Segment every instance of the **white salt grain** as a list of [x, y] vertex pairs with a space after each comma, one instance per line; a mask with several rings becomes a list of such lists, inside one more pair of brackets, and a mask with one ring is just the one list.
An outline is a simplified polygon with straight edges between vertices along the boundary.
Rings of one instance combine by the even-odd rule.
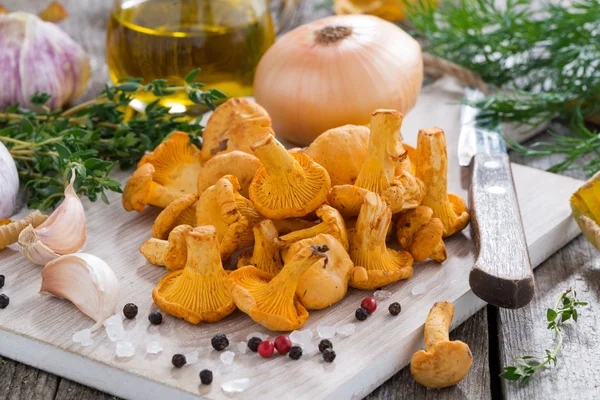
[[289, 336], [290, 340], [295, 344], [302, 344], [304, 339], [304, 337], [301, 331], [295, 330]]
[[240, 354], [246, 354], [248, 349], [247, 344], [246, 342], [242, 341], [237, 344], [238, 352], [239, 350]]
[[250, 378], [242, 378], [223, 383], [221, 387], [225, 393], [240, 393], [247, 389], [250, 385]]
[[378, 290], [373, 293], [373, 297], [377, 300], [385, 300], [391, 297], [392, 293], [391, 291], [387, 290]]
[[91, 330], [89, 329], [84, 329], [82, 330], [77, 332], [73, 334], [72, 338], [73, 342], [82, 344], [84, 342], [91, 340]]
[[309, 355], [313, 354], [317, 351], [317, 347], [311, 342], [307, 342], [309, 343], [305, 343], [302, 347], [303, 355]]
[[125, 341], [119, 341], [116, 345], [116, 356], [121, 358], [125, 358], [134, 356], [135, 354], [135, 348], [132, 343]]
[[334, 337], [336, 332], [336, 328], [333, 326], [320, 326], [316, 329], [318, 334], [321, 339], [329, 339]]
[[232, 364], [235, 357], [235, 353], [231, 351], [224, 351], [220, 356], [220, 360], [224, 363], [222, 364], [228, 365]]
[[427, 288], [426, 284], [421, 283], [417, 283], [411, 290], [411, 294], [414, 296], [422, 295], [426, 293], [427, 292]]
[[122, 317], [120, 313], [117, 313], [107, 319], [104, 323], [105, 328], [108, 336], [111, 341], [115, 342], [119, 341], [123, 339], [125, 334]]
[[304, 343], [308, 342], [312, 339], [313, 335], [313, 333], [310, 329], [306, 329], [301, 331], [302, 334], [304, 339]]
[[350, 336], [355, 333], [356, 325], [352, 323], [348, 323], [350, 324], [343, 325], [337, 328], [337, 333], [341, 335], [342, 336], [346, 337]]
[[249, 334], [248, 334], [246, 338], [247, 341], [254, 337], [258, 337], [263, 341], [268, 339], [268, 335], [258, 332], [253, 332]]
[[148, 354], [157, 354], [163, 351], [163, 347], [161, 343], [157, 341], [155, 341], [147, 343], [146, 348]]
[[190, 352], [183, 355], [186, 357], [186, 363], [189, 364], [193, 364], [197, 362], [199, 353], [198, 351], [194, 351]]

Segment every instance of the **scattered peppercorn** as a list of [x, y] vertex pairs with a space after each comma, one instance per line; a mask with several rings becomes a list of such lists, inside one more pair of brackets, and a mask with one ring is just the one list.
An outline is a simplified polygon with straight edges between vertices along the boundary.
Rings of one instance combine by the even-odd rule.
[[370, 297], [364, 299], [361, 303], [361, 307], [365, 309], [370, 314], [374, 312], [377, 308], [377, 303], [375, 299]]
[[159, 325], [163, 322], [162, 321], [163, 318], [161, 313], [157, 311], [154, 311], [150, 313], [148, 317], [149, 321], [154, 325]]
[[225, 334], [217, 334], [212, 338], [211, 343], [214, 349], [218, 351], [222, 351], [223, 350], [229, 346], [229, 342]]
[[302, 348], [298, 346], [292, 346], [290, 349], [289, 353], [289, 357], [294, 360], [296, 360], [300, 359], [303, 353], [302, 350]]
[[323, 358], [326, 362], [330, 363], [334, 361], [336, 357], [336, 353], [335, 352], [332, 348], [327, 348], [323, 353]]
[[137, 316], [138, 312], [138, 308], [135, 304], [131, 303], [129, 303], [124, 306], [123, 311], [124, 316], [128, 319], [133, 319]]
[[184, 355], [180, 354], [174, 354], [172, 358], [172, 363], [174, 367], [179, 368], [183, 367], [186, 363], [186, 358]]
[[213, 379], [213, 375], [212, 371], [205, 369], [201, 371], [199, 375], [200, 377], [201, 383], [205, 385], [209, 385], [212, 383]]
[[319, 344], [319, 350], [322, 354], [326, 349], [332, 349], [333, 347], [333, 346], [330, 340], [326, 339], [323, 339]]
[[265, 358], [269, 358], [273, 355], [274, 351], [274, 344], [267, 340], [263, 341], [262, 341], [258, 348], [258, 352], [261, 357]]
[[391, 303], [388, 309], [391, 315], [396, 316], [400, 314], [402, 309], [400, 303], [396, 302], [392, 303]]
[[274, 339], [274, 346], [280, 355], [283, 355], [287, 354], [292, 346], [292, 343], [288, 336], [282, 335], [279, 336]]
[[4, 275], [0, 275], [0, 288], [4, 288], [3, 287], [5, 283], [5, 277]]
[[251, 351], [256, 352], [258, 351], [258, 347], [262, 341], [262, 339], [257, 337], [252, 337], [248, 342], [247, 346]]
[[9, 297], [4, 294], [1, 294], [0, 297], [0, 309], [4, 309], [9, 305], [10, 301]]
[[367, 310], [361, 307], [356, 310], [355, 315], [356, 319], [360, 320], [358, 321], [363, 321], [367, 319], [368, 315], [368, 314]]

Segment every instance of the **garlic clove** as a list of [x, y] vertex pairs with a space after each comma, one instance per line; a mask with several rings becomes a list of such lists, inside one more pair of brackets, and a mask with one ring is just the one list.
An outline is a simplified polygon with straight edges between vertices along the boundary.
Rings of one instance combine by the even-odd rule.
[[73, 186], [75, 178], [75, 171], [73, 171], [71, 180], [64, 193], [65, 197], [63, 201], [46, 220], [36, 228], [29, 226], [19, 234], [18, 243], [22, 253], [34, 263], [44, 265], [49, 261], [61, 255], [75, 253], [82, 247], [86, 239], [86, 225], [85, 212], [82, 204], [75, 192]]
[[97, 322], [90, 330], [94, 331], [101, 327], [105, 320], [116, 313], [119, 302], [120, 289], [118, 280], [115, 274], [108, 264], [101, 259], [93, 255], [85, 253], [76, 253], [74, 254], [64, 255], [46, 264], [41, 273], [42, 281], [40, 293], [47, 293], [70, 301], [82, 312]]

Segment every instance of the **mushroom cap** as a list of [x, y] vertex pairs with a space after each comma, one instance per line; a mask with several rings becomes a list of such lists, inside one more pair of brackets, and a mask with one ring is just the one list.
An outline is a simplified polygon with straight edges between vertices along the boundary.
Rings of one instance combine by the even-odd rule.
[[271, 120], [268, 114], [261, 106], [254, 102], [244, 98], [232, 98], [227, 101], [216, 108], [208, 120], [203, 132], [202, 158], [206, 161], [220, 153], [225, 153], [237, 150], [251, 154], [251, 147], [252, 143], [259, 139], [272, 133]]
[[152, 164], [143, 164], [136, 169], [125, 185], [122, 197], [122, 204], [126, 211], [136, 210], [134, 211], [142, 212], [148, 203], [150, 197], [155, 169]]
[[391, 205], [393, 213], [412, 209], [420, 205], [426, 193], [426, 188], [423, 182], [407, 171], [402, 171], [396, 178], [397, 185], [403, 187], [402, 199], [399, 210], [393, 203], [393, 196], [386, 196], [392, 203]]
[[340, 214], [345, 217], [356, 217], [359, 213], [365, 197], [369, 190], [352, 185], [339, 185], [331, 188], [327, 197], [327, 203], [339, 211]]
[[187, 260], [187, 250], [186, 237], [193, 229], [193, 227], [189, 225], [180, 225], [176, 227], [169, 233], [167, 250], [164, 259], [164, 264], [168, 271], [174, 271], [184, 268]]
[[225, 175], [235, 175], [240, 185], [240, 192], [244, 197], [248, 197], [248, 193], [249, 187], [258, 169], [261, 165], [260, 161], [252, 155], [235, 149], [234, 151], [226, 153], [221, 153], [212, 158], [205, 163], [198, 176], [197, 185], [197, 193], [200, 195], [209, 187], [215, 184], [221, 178]]
[[305, 229], [317, 225], [317, 223], [309, 220], [298, 218], [287, 218], [289, 219], [272, 220], [280, 236], [299, 230]]
[[461, 381], [468, 373], [472, 364], [472, 355], [468, 345], [461, 341], [443, 341], [434, 345], [433, 349], [429, 352], [420, 350], [414, 354], [411, 360], [410, 369], [413, 378], [419, 383], [430, 388], [442, 388], [455, 385]]
[[195, 216], [195, 204], [198, 198], [196, 195], [190, 194], [186, 194], [171, 203], [160, 212], [152, 226], [152, 237], [165, 240], [174, 228], [179, 225], [196, 225]]
[[398, 241], [402, 247], [408, 250], [413, 257], [415, 262], [421, 262], [428, 258], [432, 258], [436, 261], [440, 262], [444, 261], [447, 257], [446, 249], [442, 238], [444, 230], [442, 222], [437, 218], [432, 218], [433, 212], [428, 206], [418, 206], [417, 208], [398, 214], [395, 219], [397, 227], [397, 235]]
[[369, 128], [365, 126], [355, 125], [346, 125], [328, 130], [317, 137], [306, 150], [305, 154], [309, 156], [316, 162], [325, 168], [329, 174], [332, 186], [347, 184], [354, 184], [367, 155], [368, 150], [369, 132]]
[[317, 216], [326, 224], [328, 225], [330, 230], [329, 234], [333, 235], [342, 245], [346, 252], [349, 247], [349, 241], [345, 224], [345, 222], [341, 214], [334, 208], [328, 205], [322, 204], [316, 211]]
[[588, 240], [598, 249], [600, 249], [600, 226], [597, 224], [600, 219], [600, 173], [597, 173], [576, 191], [570, 198], [570, 203], [574, 219]]

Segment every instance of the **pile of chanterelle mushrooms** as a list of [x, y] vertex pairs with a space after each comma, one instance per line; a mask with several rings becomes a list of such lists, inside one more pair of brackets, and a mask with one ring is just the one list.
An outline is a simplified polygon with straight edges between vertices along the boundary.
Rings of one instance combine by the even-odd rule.
[[[443, 239], [460, 231], [468, 224], [469, 216], [463, 200], [447, 192], [447, 158], [444, 132], [438, 127], [419, 131], [417, 149], [403, 145], [400, 131], [403, 115], [393, 110], [374, 110], [370, 127], [347, 125], [324, 132], [308, 148], [288, 150], [275, 138], [268, 114], [258, 104], [235, 97], [217, 108], [207, 123], [201, 150], [191, 143], [186, 133], [176, 132], [142, 160], [126, 185], [123, 196], [124, 209], [141, 211], [148, 205], [164, 208], [153, 225], [151, 238], [139, 248], [151, 263], [166, 267], [169, 272], [153, 290], [154, 301], [165, 312], [193, 323], [218, 321], [238, 308], [258, 323], [274, 331], [297, 330], [308, 320], [308, 310], [325, 308], [341, 300], [350, 286], [361, 289], [373, 289], [413, 276], [413, 263], [430, 258], [438, 262], [447, 259]], [[392, 219], [396, 227], [395, 233], [404, 251], [396, 251], [388, 247], [386, 240], [393, 235]], [[237, 251], [252, 247], [238, 256], [237, 269], [231, 273], [223, 268]]]

